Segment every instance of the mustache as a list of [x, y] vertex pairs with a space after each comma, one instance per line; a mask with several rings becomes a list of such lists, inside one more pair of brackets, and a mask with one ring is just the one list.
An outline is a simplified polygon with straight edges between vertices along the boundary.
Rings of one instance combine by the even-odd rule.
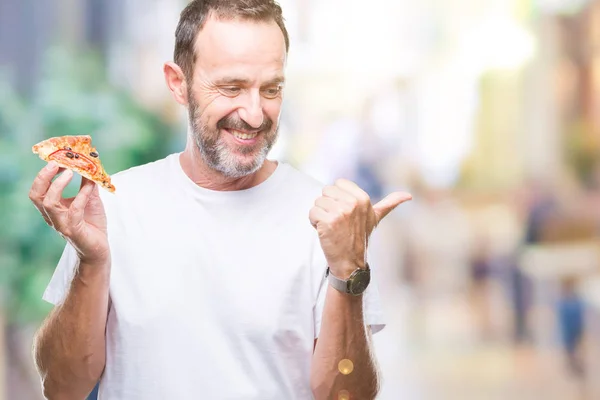
[[260, 131], [271, 130], [273, 124], [272, 120], [265, 116], [263, 119], [263, 122], [260, 127], [257, 128], [253, 127], [244, 121], [238, 118], [231, 116], [227, 116], [218, 121], [216, 127], [219, 129], [237, 130], [244, 131], [249, 131], [253, 132]]

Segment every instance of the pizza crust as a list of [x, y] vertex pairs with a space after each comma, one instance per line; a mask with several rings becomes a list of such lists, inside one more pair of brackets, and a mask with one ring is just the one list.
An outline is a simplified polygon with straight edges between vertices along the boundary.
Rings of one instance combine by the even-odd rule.
[[43, 141], [33, 146], [31, 150], [46, 162], [54, 161], [61, 167], [75, 171], [84, 177], [95, 182], [110, 192], [114, 192], [116, 188], [112, 185], [110, 177], [103, 168], [96, 150], [91, 144], [91, 136], [87, 135], [81, 135], [77, 136], [72, 136], [54, 137]]

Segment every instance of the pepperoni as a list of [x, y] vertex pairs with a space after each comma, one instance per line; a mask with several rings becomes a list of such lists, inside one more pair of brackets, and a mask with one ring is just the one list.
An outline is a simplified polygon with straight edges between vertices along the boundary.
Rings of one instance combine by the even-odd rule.
[[55, 160], [64, 164], [78, 168], [86, 171], [93, 175], [97, 170], [97, 165], [91, 160], [85, 156], [85, 155], [64, 149], [52, 153], [49, 157], [50, 160]]

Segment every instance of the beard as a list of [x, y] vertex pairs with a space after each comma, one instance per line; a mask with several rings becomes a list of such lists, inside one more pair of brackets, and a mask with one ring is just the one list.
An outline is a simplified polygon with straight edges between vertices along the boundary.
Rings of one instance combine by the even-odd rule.
[[[193, 96], [189, 96], [189, 119], [193, 138], [203, 160], [207, 166], [229, 178], [240, 178], [251, 174], [259, 170], [276, 141], [278, 136], [278, 126], [265, 115], [260, 128], [254, 128], [239, 118], [229, 115], [219, 120], [214, 129], [201, 121], [202, 114]], [[233, 146], [228, 144], [221, 133], [222, 129], [258, 132], [257, 141], [254, 145], [243, 145]]]

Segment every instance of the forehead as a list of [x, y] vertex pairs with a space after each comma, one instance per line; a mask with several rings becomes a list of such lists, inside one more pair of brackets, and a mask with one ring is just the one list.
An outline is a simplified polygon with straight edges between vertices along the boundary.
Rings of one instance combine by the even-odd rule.
[[260, 79], [264, 77], [269, 78], [273, 75], [282, 75], [286, 58], [285, 41], [282, 33], [276, 22], [257, 22], [237, 19], [227, 20], [221, 20], [211, 16], [197, 36], [195, 45], [196, 59], [195, 70], [213, 77], [238, 75], [246, 79]]

